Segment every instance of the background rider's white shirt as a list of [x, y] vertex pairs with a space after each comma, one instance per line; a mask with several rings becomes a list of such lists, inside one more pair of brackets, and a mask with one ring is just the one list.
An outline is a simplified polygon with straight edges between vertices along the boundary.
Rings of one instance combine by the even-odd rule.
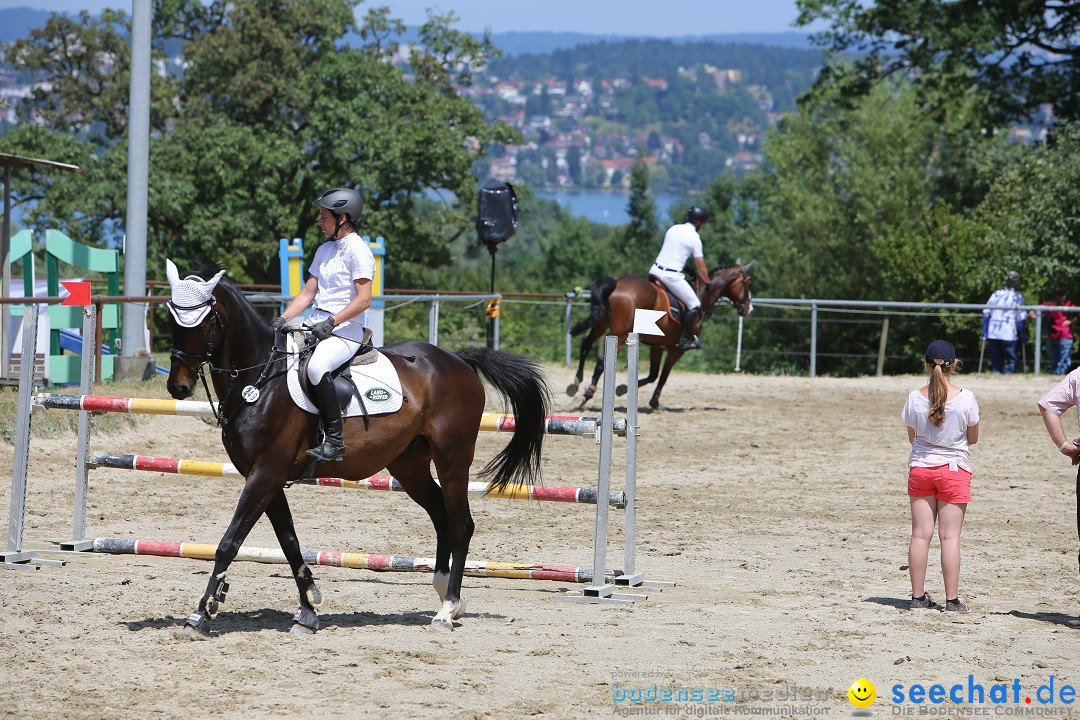
[[994, 340], [1014, 341], [1018, 339], [1017, 325], [1024, 321], [1025, 313], [1014, 309], [1017, 305], [1024, 305], [1024, 300], [1022, 294], [1011, 288], [1003, 288], [996, 291], [991, 295], [986, 304], [997, 307], [983, 311], [990, 317], [987, 328], [987, 338]]
[[690, 257], [703, 258], [702, 242], [698, 233], [693, 224], [688, 222], [674, 225], [666, 232], [662, 247], [655, 261], [656, 266], [681, 272]]

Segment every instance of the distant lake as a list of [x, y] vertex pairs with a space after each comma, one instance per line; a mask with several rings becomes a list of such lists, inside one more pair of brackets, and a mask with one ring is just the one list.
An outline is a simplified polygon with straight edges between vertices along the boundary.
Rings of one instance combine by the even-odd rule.
[[[538, 191], [534, 194], [540, 198], [557, 201], [564, 209], [574, 215], [584, 217], [594, 222], [608, 224], [626, 224], [630, 220], [627, 213], [628, 195], [624, 193], [591, 191], [578, 192]], [[675, 195], [660, 194], [653, 196], [656, 203], [658, 220], [662, 226], [668, 221], [668, 211], [671, 205], [680, 199]]]

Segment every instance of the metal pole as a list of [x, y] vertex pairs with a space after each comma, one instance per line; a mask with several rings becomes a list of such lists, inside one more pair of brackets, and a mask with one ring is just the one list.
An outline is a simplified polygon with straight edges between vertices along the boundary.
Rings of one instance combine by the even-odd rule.
[[624, 521], [624, 559], [623, 574], [615, 580], [617, 585], [639, 585], [643, 579], [642, 574], [636, 573], [635, 563], [636, 547], [636, 510], [637, 506], [636, 483], [636, 446], [638, 431], [637, 417], [639, 338], [638, 333], [629, 333], [626, 344], [628, 361], [627, 372], [626, 446], [625, 491], [627, 500]]
[[429, 310], [429, 343], [433, 345], [438, 345], [439, 302], [438, 296], [435, 296]]
[[[64, 549], [89, 549], [93, 544], [76, 547], [70, 546], [84, 540], [85, 536], [88, 483], [88, 474], [87, 461], [89, 453], [91, 412], [80, 410], [78, 419], [77, 450], [75, 476], [75, 497], [73, 519], [72, 542], [65, 545]], [[90, 337], [96, 337], [97, 315], [97, 306], [93, 304], [85, 307], [82, 330], [81, 373], [80, 393], [85, 396], [92, 393], [96, 377], [94, 373], [95, 344], [90, 343]]]
[[31, 303], [26, 306], [22, 323], [23, 342], [20, 362], [19, 395], [14, 423], [16, 432], [12, 473], [12, 486], [10, 498], [8, 535], [6, 548], [8, 552], [3, 558], [3, 567], [12, 567], [6, 563], [21, 563], [30, 558], [15, 555], [22, 552], [22, 539], [24, 523], [31, 419], [31, 401], [34, 389], [34, 378], [38, 317], [37, 306]]
[[735, 363], [734, 372], [741, 372], [741, 352], [743, 336], [744, 318], [740, 315], [738, 318], [738, 325], [737, 342]]
[[[0, 238], [0, 261], [2, 261], [2, 277], [0, 277], [0, 297], [9, 297], [11, 288], [10, 251], [11, 226], [10, 222], [11, 212], [11, 200], [10, 196], [11, 180], [11, 165], [4, 165], [4, 185], [2, 238]], [[0, 310], [0, 377], [7, 378], [9, 374], [9, 366], [8, 361], [11, 342], [10, 335], [11, 326], [10, 319], [10, 308], [5, 305]], [[29, 262], [24, 261], [24, 275], [30, 266]]]
[[879, 345], [876, 372], [876, 377], [882, 377], [884, 365], [889, 327], [889, 316], [883, 318]]
[[571, 367], [572, 363], [572, 343], [570, 331], [571, 325], [572, 299], [572, 294], [566, 293], [566, 304], [564, 326], [565, 324], [565, 367]]
[[[127, 202], [124, 251], [124, 294], [129, 295], [146, 295], [146, 257], [150, 124], [151, 49], [151, 0], [132, 0], [132, 27], [128, 127]], [[123, 378], [142, 377], [142, 368], [135, 368], [134, 355], [138, 349], [145, 349], [146, 305], [127, 302], [123, 308], [121, 355], [117, 375]]]
[[[594, 540], [594, 553], [591, 585], [583, 589], [583, 595], [594, 597], [610, 597], [614, 591], [614, 586], [606, 583], [606, 556], [608, 536], [608, 503], [598, 500], [609, 496], [612, 447], [612, 431], [614, 403], [614, 380], [618, 337], [608, 335], [605, 339], [605, 368], [604, 373], [600, 455], [598, 475], [596, 525]], [[628, 496], [628, 509], [632, 504]]]
[[1035, 335], [1036, 339], [1034, 353], [1034, 375], [1040, 375], [1041, 353], [1042, 323], [1042, 311], [1038, 309], [1035, 313]]
[[810, 357], [810, 364], [809, 373], [810, 377], [816, 377], [817, 330], [818, 305], [815, 303], [811, 303], [811, 324]]

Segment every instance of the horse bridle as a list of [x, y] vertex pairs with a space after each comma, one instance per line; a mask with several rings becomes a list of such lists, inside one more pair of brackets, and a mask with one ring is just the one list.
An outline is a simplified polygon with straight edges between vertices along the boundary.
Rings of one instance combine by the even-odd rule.
[[[168, 303], [174, 310], [191, 311], [207, 306], [211, 306], [209, 334], [203, 353], [192, 353], [173, 348], [170, 353], [170, 358], [180, 361], [192, 374], [197, 376], [202, 383], [214, 415], [222, 429], [233, 420], [244, 404], [238, 405], [228, 417], [224, 413], [224, 404], [231, 396], [240, 372], [262, 367], [262, 371], [253, 386], [258, 389], [271, 379], [287, 372], [283, 371], [273, 375], [268, 375], [270, 369], [277, 360], [288, 355], [272, 346], [269, 361], [244, 368], [215, 368], [210, 359], [216, 349], [215, 339], [219, 330], [224, 331], [224, 325], [216, 309], [216, 300], [212, 295], [207, 301], [191, 306], [178, 306], [170, 300]], [[223, 373], [229, 375], [230, 382], [215, 409], [212, 395], [203, 368], [208, 365], [212, 373]], [[203, 320], [199, 325], [207, 321]]]
[[[725, 283], [716, 289], [718, 296], [717, 301], [710, 305], [706, 312], [706, 315], [710, 314], [718, 301], [725, 300], [735, 306], [735, 303], [728, 298], [721, 297], [721, 295], [734, 281], [736, 275], [732, 275]], [[749, 277], [743, 265], [739, 264], [735, 265], [739, 268], [739, 278], [743, 280], [744, 285], [748, 285]], [[711, 287], [711, 281], [705, 285], [707, 292]]]
[[[202, 366], [209, 362], [211, 356], [216, 348], [215, 340], [218, 329], [222, 326], [216, 307], [216, 300], [212, 295], [208, 300], [193, 306], [180, 306], [169, 300], [168, 305], [175, 311], [191, 311], [207, 306], [211, 307], [209, 332], [204, 353], [192, 353], [173, 348], [170, 353], [170, 358], [179, 361], [193, 374], [202, 374]], [[197, 361], [194, 367], [189, 360]]]

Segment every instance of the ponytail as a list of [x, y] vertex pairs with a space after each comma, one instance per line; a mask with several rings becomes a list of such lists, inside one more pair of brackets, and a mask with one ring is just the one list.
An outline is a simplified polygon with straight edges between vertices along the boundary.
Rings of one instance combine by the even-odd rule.
[[930, 407], [928, 418], [933, 425], [940, 428], [944, 421], [945, 404], [948, 396], [948, 386], [942, 364], [935, 364], [931, 366], [928, 388]]

